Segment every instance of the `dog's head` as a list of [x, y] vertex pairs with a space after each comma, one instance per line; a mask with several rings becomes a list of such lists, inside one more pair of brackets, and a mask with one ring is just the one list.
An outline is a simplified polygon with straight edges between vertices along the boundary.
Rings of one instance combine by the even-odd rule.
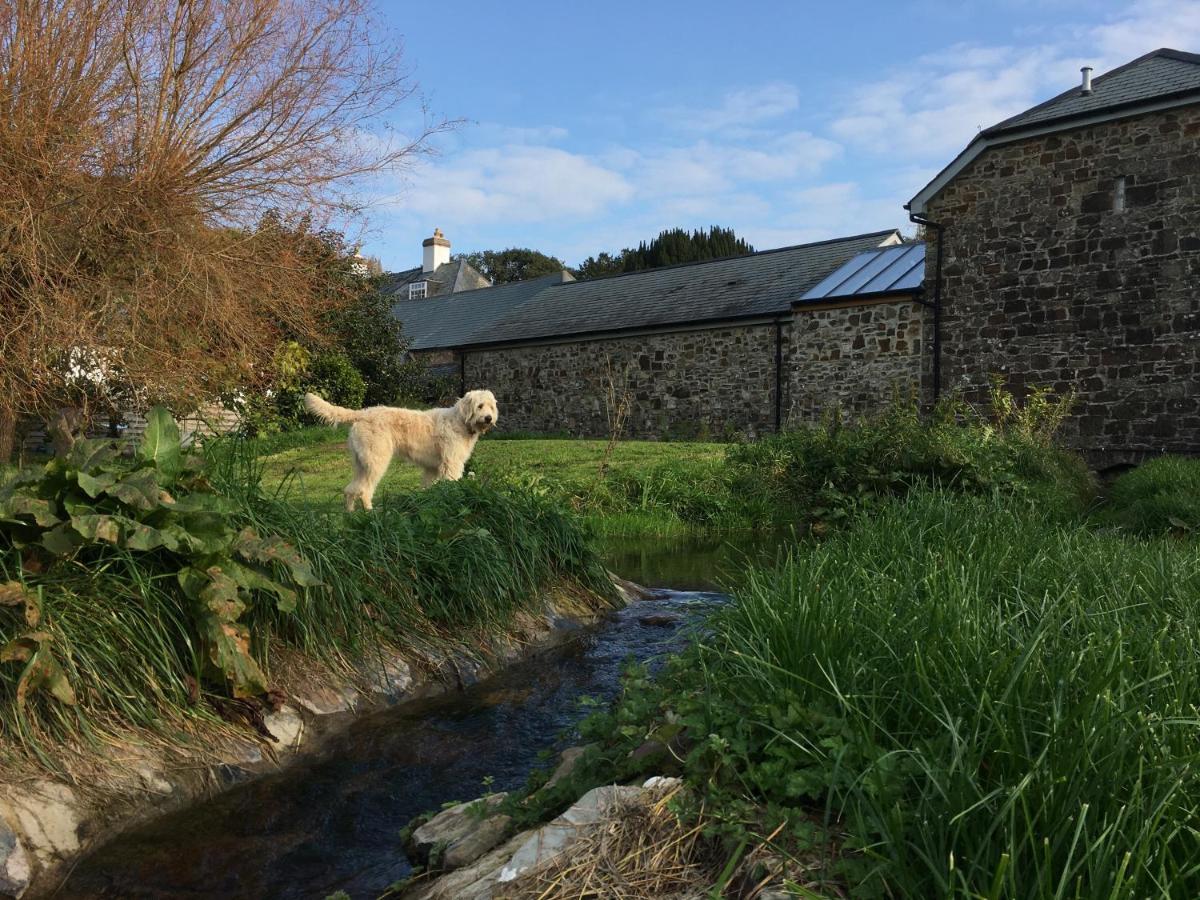
[[494, 427], [498, 419], [498, 409], [495, 397], [490, 390], [473, 390], [468, 392], [456, 402], [455, 407], [464, 424], [473, 433], [483, 433]]

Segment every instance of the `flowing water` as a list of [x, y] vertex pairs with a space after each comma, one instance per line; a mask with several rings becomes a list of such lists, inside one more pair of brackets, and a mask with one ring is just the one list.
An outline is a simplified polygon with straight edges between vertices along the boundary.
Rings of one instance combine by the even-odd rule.
[[647, 542], [610, 541], [604, 549], [611, 568], [622, 576], [655, 589], [651, 599], [634, 603], [584, 633], [581, 639], [516, 666], [467, 690], [366, 715], [322, 745], [322, 752], [279, 773], [235, 787], [210, 800], [127, 831], [80, 862], [57, 896], [67, 898], [223, 898], [301, 898], [319, 900], [340, 889], [355, 899], [374, 897], [410, 872], [397, 835], [412, 817], [448, 802], [471, 799], [486, 791], [516, 790], [588, 710], [580, 699], [611, 700], [618, 690], [620, 671], [627, 660], [649, 661], [682, 646], [692, 625], [727, 598], [716, 590], [721, 578], [733, 578], [740, 563], [774, 553], [779, 540], [737, 544], [715, 540], [652, 545]]

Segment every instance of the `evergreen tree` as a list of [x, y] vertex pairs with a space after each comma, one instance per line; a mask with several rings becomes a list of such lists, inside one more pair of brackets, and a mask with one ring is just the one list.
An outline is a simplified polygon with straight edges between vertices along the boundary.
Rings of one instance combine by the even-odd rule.
[[755, 249], [731, 229], [713, 226], [706, 230], [687, 231], [681, 228], [665, 230], [652, 240], [640, 242], [637, 248], [627, 248], [615, 256], [605, 253], [587, 259], [578, 267], [577, 276], [582, 279], [601, 277], [628, 272], [753, 253]]

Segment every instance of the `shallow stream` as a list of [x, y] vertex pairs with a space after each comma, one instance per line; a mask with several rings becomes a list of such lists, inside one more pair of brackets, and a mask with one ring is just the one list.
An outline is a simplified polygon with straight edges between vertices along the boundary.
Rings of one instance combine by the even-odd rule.
[[319, 900], [340, 889], [355, 899], [373, 898], [410, 872], [397, 835], [410, 819], [427, 810], [487, 792], [518, 789], [546, 751], [561, 747], [561, 736], [589, 711], [580, 699], [612, 700], [624, 662], [652, 660], [683, 645], [691, 626], [726, 599], [716, 585], [735, 582], [737, 569], [747, 560], [773, 556], [780, 541], [756, 538], [753, 542], [718, 540], [653, 544], [648, 541], [608, 541], [603, 549], [611, 568], [625, 578], [656, 589], [651, 599], [634, 603], [584, 632], [581, 639], [518, 665], [467, 690], [366, 715], [323, 744], [320, 755], [292, 765], [277, 774], [239, 785], [212, 799], [127, 831], [82, 860], [56, 896], [74, 898], [223, 898]]

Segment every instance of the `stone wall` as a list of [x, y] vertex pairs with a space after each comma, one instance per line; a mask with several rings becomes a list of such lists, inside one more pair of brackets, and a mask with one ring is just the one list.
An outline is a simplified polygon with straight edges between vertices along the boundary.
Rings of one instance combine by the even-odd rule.
[[[501, 411], [500, 428], [511, 431], [566, 432], [574, 436], [603, 437], [609, 435], [609, 384], [630, 400], [625, 436], [651, 439], [755, 436], [775, 430], [775, 327], [774, 323], [727, 327], [467, 352], [465, 363], [467, 388], [486, 387], [496, 394]], [[786, 350], [788, 327], [784, 324], [782, 339]]]
[[915, 399], [920, 396], [923, 363], [927, 348], [925, 308], [908, 298], [899, 301], [887, 300], [849, 306], [800, 308], [792, 322], [788, 377], [788, 423], [814, 420], [834, 407], [853, 417], [876, 411], [896, 398]]
[[[1067, 440], [1102, 464], [1131, 461], [1160, 452], [1200, 453], [1200, 108], [1190, 108], [1073, 130], [985, 151], [928, 204], [928, 217], [945, 225], [943, 387], [963, 386], [970, 399], [983, 400], [990, 373], [1000, 373], [1018, 394], [1034, 384], [1078, 392], [1078, 401], [1065, 433]], [[932, 297], [936, 246], [930, 234], [925, 292]], [[1124, 178], [1124, 209], [1117, 199]]]
[[[467, 387], [487, 387], [495, 392], [501, 407], [501, 427], [506, 430], [602, 437], [609, 435], [609, 382], [631, 398], [626, 436], [652, 439], [757, 437], [775, 430], [776, 323], [766, 323], [468, 352], [465, 364]], [[781, 413], [786, 425], [816, 419], [835, 406], [855, 416], [878, 409], [897, 395], [911, 395], [917, 390], [925, 345], [923, 309], [907, 297], [901, 302], [874, 302], [844, 307], [802, 307], [778, 325], [782, 374]]]

